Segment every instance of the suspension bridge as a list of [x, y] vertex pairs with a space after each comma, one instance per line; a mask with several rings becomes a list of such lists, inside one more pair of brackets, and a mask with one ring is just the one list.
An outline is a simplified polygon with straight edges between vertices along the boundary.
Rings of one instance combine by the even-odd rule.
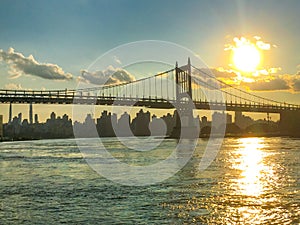
[[217, 78], [206, 70], [193, 66], [189, 59], [187, 65], [181, 66], [176, 65], [173, 69], [144, 78], [132, 81], [109, 85], [104, 84], [99, 86], [69, 90], [8, 90], [0, 89], [0, 103], [17, 104], [17, 103], [26, 104], [66, 104], [110, 105], [123, 106], [135, 106], [162, 109], [172, 109], [179, 105], [179, 108], [184, 108], [186, 104], [193, 104], [194, 109], [205, 110], [239, 111], [244, 112], [280, 113], [281, 119], [285, 118], [284, 124], [291, 124], [289, 117], [300, 120], [300, 105], [286, 103], [262, 97], [234, 85], [228, 84]]

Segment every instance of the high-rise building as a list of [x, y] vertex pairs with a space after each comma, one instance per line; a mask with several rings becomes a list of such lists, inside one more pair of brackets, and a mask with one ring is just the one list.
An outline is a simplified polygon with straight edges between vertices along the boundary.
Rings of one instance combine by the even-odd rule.
[[39, 123], [38, 116], [38, 114], [35, 114], [34, 119], [34, 123], [37, 124]]
[[142, 109], [136, 114], [136, 118], [133, 119], [132, 124], [132, 129], [135, 136], [149, 136], [150, 134], [149, 126], [150, 120], [150, 113], [149, 111], [145, 112], [144, 113]]
[[131, 136], [133, 135], [131, 130], [130, 127], [130, 119], [131, 121], [130, 115], [126, 112], [122, 114], [118, 121], [118, 130], [116, 131], [118, 136]]
[[152, 121], [151, 121], [149, 126], [151, 133], [152, 136], [165, 136], [169, 135], [167, 133], [167, 126], [163, 119], [161, 118], [159, 118], [155, 115], [152, 116]]
[[53, 111], [50, 115], [50, 119], [53, 120], [57, 119], [56, 118], [56, 115]]
[[175, 124], [175, 120], [174, 116], [172, 116], [169, 112], [168, 114], [163, 116], [162, 118], [164, 121], [167, 127], [167, 135], [170, 136], [174, 128]]
[[224, 112], [220, 113], [218, 112], [214, 112], [212, 116], [212, 122], [213, 126], [217, 129], [221, 126], [226, 125], [227, 122], [225, 113]]
[[18, 116], [18, 124], [20, 124], [21, 126], [22, 120], [22, 113], [19, 113]]
[[3, 115], [0, 115], [0, 139], [4, 138], [3, 137]]
[[29, 108], [29, 123], [32, 124], [33, 124], [33, 108], [32, 103], [30, 103]]
[[251, 117], [243, 115], [241, 111], [236, 111], [235, 114], [235, 124], [242, 129], [244, 129], [253, 124], [254, 122], [254, 121]]
[[206, 116], [202, 116], [201, 119], [201, 123], [203, 128], [204, 127], [208, 125], [208, 120]]
[[110, 137], [115, 136], [114, 128], [115, 130], [117, 127], [117, 115], [115, 114], [108, 113], [107, 111], [103, 111], [100, 118], [97, 119], [97, 129], [100, 137]]

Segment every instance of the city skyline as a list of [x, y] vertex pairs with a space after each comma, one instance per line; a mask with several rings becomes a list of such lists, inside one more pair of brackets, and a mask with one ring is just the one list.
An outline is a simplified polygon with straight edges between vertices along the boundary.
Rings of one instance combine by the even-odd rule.
[[[50, 1], [23, 1], [16, 4], [10, 1], [2, 1], [1, 16], [3, 35], [0, 41], [0, 70], [1, 78], [0, 88], [15, 89], [55, 89], [76, 88], [78, 80], [82, 78], [90, 82], [89, 77], [82, 74], [98, 57], [111, 49], [123, 44], [146, 39], [160, 40], [173, 42], [190, 49], [200, 56], [217, 77], [228, 83], [244, 86], [247, 90], [264, 97], [274, 98], [279, 101], [300, 104], [299, 86], [300, 82], [299, 65], [299, 47], [297, 43], [299, 35], [297, 16], [298, 1], [289, 1], [289, 5], [279, 1], [191, 1], [187, 2], [177, 1], [154, 1], [150, 3], [144, 2], [120, 1], [109, 2], [81, 0], [82, 1]], [[136, 67], [129, 67], [125, 70], [136, 79], [145, 77], [155, 73], [158, 68]], [[46, 119], [49, 110], [54, 106], [34, 105], [34, 110], [40, 114], [41, 121]], [[59, 114], [71, 114], [71, 106], [55, 106], [55, 111]], [[21, 112], [27, 117], [28, 105], [14, 105], [14, 111]], [[245, 57], [245, 52], [252, 56], [250, 67], [237, 59]], [[6, 122], [8, 118], [8, 105], [2, 104], [0, 108]], [[179, 16], [174, 12], [183, 9], [187, 12], [185, 16]], [[114, 58], [119, 62], [120, 68], [124, 67], [121, 60]], [[260, 114], [260, 119], [267, 116]], [[278, 119], [276, 114], [271, 116]]]
[[229, 224], [298, 224], [300, 216], [300, 162], [300, 33], [299, 18], [300, 0], [104, 0], [0, 0], [0, 148], [1, 170], [0, 195], [2, 199], [0, 209], [0, 224]]
[[[33, 114], [30, 119], [23, 118], [22, 112], [17, 115], [11, 118], [10, 121], [3, 123], [3, 119], [0, 115], [0, 127], [4, 129], [0, 131], [0, 136], [6, 140], [12, 139], [16, 140], [39, 139], [67, 138], [94, 137], [106, 137], [151, 136], [171, 136], [176, 126], [176, 110], [173, 114], [168, 113], [160, 117], [147, 111], [140, 109], [133, 117], [125, 111], [121, 114], [110, 112], [106, 110], [100, 112], [99, 118], [88, 113], [83, 121], [74, 121], [66, 114], [57, 116], [55, 112], [51, 112], [49, 116], [45, 122], [40, 122], [38, 114]], [[226, 134], [235, 135], [244, 135], [254, 133], [259, 134], [266, 134], [279, 135], [279, 129], [280, 121], [274, 122], [269, 118], [266, 120], [255, 120], [252, 118], [244, 115], [239, 111], [235, 112], [234, 118], [231, 114], [219, 111], [215, 111], [212, 115], [211, 121], [205, 116], [194, 115], [192, 120], [194, 124], [199, 124], [199, 134], [203, 137], [210, 134], [212, 128], [216, 133], [222, 132], [222, 127], [226, 125]]]

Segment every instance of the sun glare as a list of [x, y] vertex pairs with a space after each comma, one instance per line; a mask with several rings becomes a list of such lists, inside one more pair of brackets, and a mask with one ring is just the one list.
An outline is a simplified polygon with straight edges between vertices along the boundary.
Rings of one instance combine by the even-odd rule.
[[259, 51], [254, 45], [248, 44], [244, 43], [246, 44], [244, 44], [233, 49], [233, 58], [234, 66], [238, 69], [245, 72], [251, 72], [255, 71], [260, 62], [260, 55]]

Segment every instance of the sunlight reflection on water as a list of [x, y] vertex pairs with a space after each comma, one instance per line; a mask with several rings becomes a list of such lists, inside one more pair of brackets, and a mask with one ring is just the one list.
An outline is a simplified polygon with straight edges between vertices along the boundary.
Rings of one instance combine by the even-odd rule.
[[[197, 172], [192, 176], [198, 177], [197, 182], [185, 187], [188, 192], [183, 199], [189, 199], [185, 201], [179, 199], [173, 204], [164, 203], [166, 207], [170, 207], [174, 213], [183, 221], [187, 221], [191, 223], [212, 224], [299, 224], [300, 213], [299, 182], [299, 178], [297, 181], [297, 174], [299, 170], [299, 158], [300, 140], [288, 140], [277, 138], [272, 139], [268, 138], [241, 138], [237, 139], [225, 139], [223, 146], [216, 160], [207, 170], [202, 173]], [[299, 143], [296, 148], [289, 147], [291, 145], [295, 146], [295, 142]], [[187, 175], [187, 170], [181, 173]], [[194, 159], [194, 165], [198, 161]], [[197, 149], [199, 153], [202, 149]], [[182, 192], [178, 196], [182, 197]]]
[[240, 148], [236, 149], [238, 158], [231, 163], [233, 168], [241, 171], [240, 177], [237, 180], [237, 194], [241, 194], [251, 196], [258, 196], [263, 194], [265, 188], [269, 186], [269, 185], [272, 176], [274, 180], [274, 175], [272, 169], [272, 165], [265, 163], [265, 158], [267, 154], [264, 151], [265, 145], [262, 139], [256, 138], [247, 138], [243, 139], [240, 139]]
[[[33, 224], [37, 223], [56, 224], [60, 223], [83, 224], [139, 224], [143, 223], [168, 224], [268, 224], [299, 224], [300, 212], [300, 180], [299, 174], [300, 140], [284, 138], [226, 138], [216, 160], [204, 171], [199, 171], [199, 166], [207, 141], [200, 138], [193, 158], [182, 170], [169, 179], [159, 184], [142, 187], [130, 187], [118, 185], [101, 177], [88, 166], [77, 148], [74, 140], [51, 140], [0, 144], [0, 224]], [[104, 140], [114, 156], [119, 158], [128, 163], [146, 165], [153, 163], [168, 156], [173, 145], [172, 140], [167, 140], [161, 148], [151, 152], [135, 152], [124, 149], [116, 139], [108, 138]], [[93, 145], [93, 140], [88, 141]]]

